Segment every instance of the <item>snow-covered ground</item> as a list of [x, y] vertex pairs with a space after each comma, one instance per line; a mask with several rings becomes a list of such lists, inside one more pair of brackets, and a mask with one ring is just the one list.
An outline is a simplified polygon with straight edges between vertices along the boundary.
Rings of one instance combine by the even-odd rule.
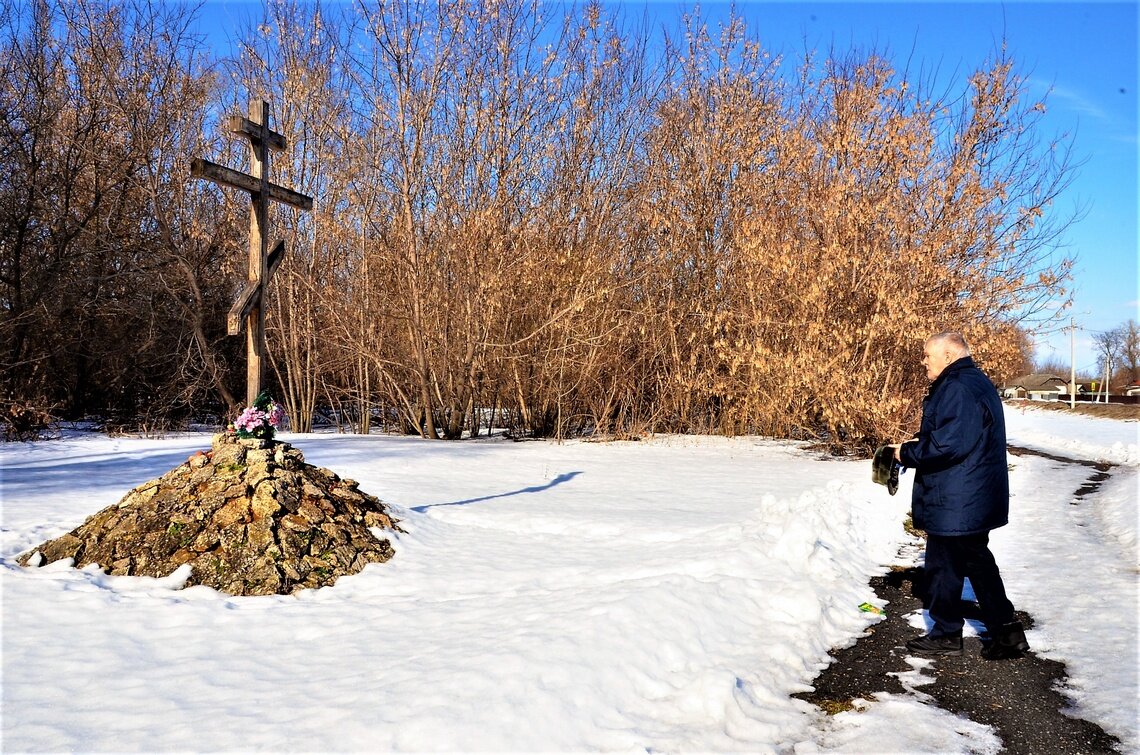
[[[876, 619], [857, 606], [877, 601], [868, 585], [910, 541], [901, 526], [908, 507], [910, 474], [895, 497], [870, 482], [870, 463], [823, 458], [794, 444], [755, 439], [664, 437], [633, 443], [479, 441], [444, 443], [383, 436], [285, 435], [309, 460], [353, 479], [391, 505], [407, 533], [393, 538], [397, 556], [325, 589], [288, 596], [238, 598], [170, 579], [116, 578], [62, 564], [24, 570], [14, 558], [45, 540], [59, 535], [210, 443], [205, 433], [154, 440], [77, 435], [59, 441], [1, 445], [0, 594], [3, 614], [2, 749], [6, 752], [79, 751], [500, 751], [999, 752], [995, 732], [930, 706], [922, 699], [922, 662], [910, 678], [911, 694], [879, 696], [832, 718], [792, 696], [828, 664], [828, 648], [852, 643]], [[1140, 750], [1137, 719], [1137, 496], [1140, 424], [1009, 408], [1010, 443], [1074, 457], [1118, 463], [1100, 490], [1074, 507], [1073, 494], [1094, 470], [1032, 456], [1011, 457], [1012, 523], [991, 538], [1012, 599], [1036, 619], [1028, 638], [1037, 652], [1067, 663], [1074, 709], [1121, 739], [1127, 752]]]

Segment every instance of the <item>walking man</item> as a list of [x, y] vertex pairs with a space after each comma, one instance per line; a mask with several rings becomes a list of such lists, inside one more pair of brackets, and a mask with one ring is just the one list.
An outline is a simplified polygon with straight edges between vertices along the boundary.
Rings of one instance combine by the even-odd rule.
[[914, 439], [893, 446], [896, 459], [904, 466], [915, 470], [912, 501], [913, 524], [928, 534], [924, 571], [927, 579], [927, 608], [934, 626], [927, 635], [906, 642], [908, 650], [925, 655], [961, 654], [964, 619], [962, 597], [964, 579], [969, 578], [990, 637], [983, 644], [982, 656], [989, 660], [1016, 658], [1029, 649], [1021, 623], [1015, 620], [1013, 604], [1008, 600], [995, 559], [988, 548], [989, 532], [1008, 523], [1009, 486], [1003, 409], [995, 387], [974, 362], [965, 339], [959, 333], [945, 332], [933, 336], [925, 342], [923, 364], [932, 383], [924, 400], [920, 430]]

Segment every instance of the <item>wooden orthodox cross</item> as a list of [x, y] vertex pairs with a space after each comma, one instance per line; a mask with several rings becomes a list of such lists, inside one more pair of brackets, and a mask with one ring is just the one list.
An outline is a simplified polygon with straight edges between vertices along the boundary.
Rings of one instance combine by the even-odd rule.
[[238, 335], [245, 324], [247, 352], [247, 405], [252, 406], [261, 390], [263, 374], [262, 360], [265, 354], [264, 309], [266, 286], [279, 265], [284, 253], [284, 241], [278, 241], [269, 252], [269, 200], [281, 202], [309, 212], [313, 206], [312, 198], [269, 182], [269, 151], [282, 152], [288, 144], [283, 136], [269, 129], [269, 103], [264, 101], [250, 102], [249, 117], [231, 116], [225, 121], [229, 132], [247, 137], [251, 148], [251, 167], [248, 175], [200, 158], [193, 159], [190, 175], [249, 192], [251, 196], [248, 281], [228, 314], [227, 328], [229, 335]]

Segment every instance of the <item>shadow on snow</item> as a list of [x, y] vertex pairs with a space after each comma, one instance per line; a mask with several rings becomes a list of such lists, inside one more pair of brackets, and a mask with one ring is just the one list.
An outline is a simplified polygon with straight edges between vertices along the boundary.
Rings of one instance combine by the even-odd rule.
[[561, 474], [543, 485], [532, 486], [509, 492], [444, 503], [430, 504], [414, 507], [410, 510], [421, 513], [430, 508], [442, 506], [455, 506], [525, 494], [536, 493], [544, 491], [571, 480], [583, 472], [575, 471]]

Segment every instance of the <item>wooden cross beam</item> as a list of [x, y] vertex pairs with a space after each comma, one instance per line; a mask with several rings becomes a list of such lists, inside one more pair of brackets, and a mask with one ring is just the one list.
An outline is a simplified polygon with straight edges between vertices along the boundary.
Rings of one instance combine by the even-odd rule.
[[263, 100], [250, 103], [249, 117], [231, 116], [226, 121], [227, 128], [231, 133], [243, 136], [250, 141], [251, 168], [248, 175], [197, 157], [191, 163], [191, 175], [248, 192], [251, 197], [251, 209], [249, 243], [249, 262], [247, 282], [230, 311], [227, 322], [228, 335], [237, 335], [245, 324], [247, 351], [247, 405], [252, 405], [261, 391], [265, 350], [264, 325], [264, 308], [266, 286], [279, 265], [284, 253], [284, 241], [278, 241], [270, 253], [268, 227], [269, 201], [276, 201], [307, 211], [313, 208], [313, 198], [269, 182], [269, 150], [281, 152], [288, 146], [284, 136], [269, 129], [269, 104]]

